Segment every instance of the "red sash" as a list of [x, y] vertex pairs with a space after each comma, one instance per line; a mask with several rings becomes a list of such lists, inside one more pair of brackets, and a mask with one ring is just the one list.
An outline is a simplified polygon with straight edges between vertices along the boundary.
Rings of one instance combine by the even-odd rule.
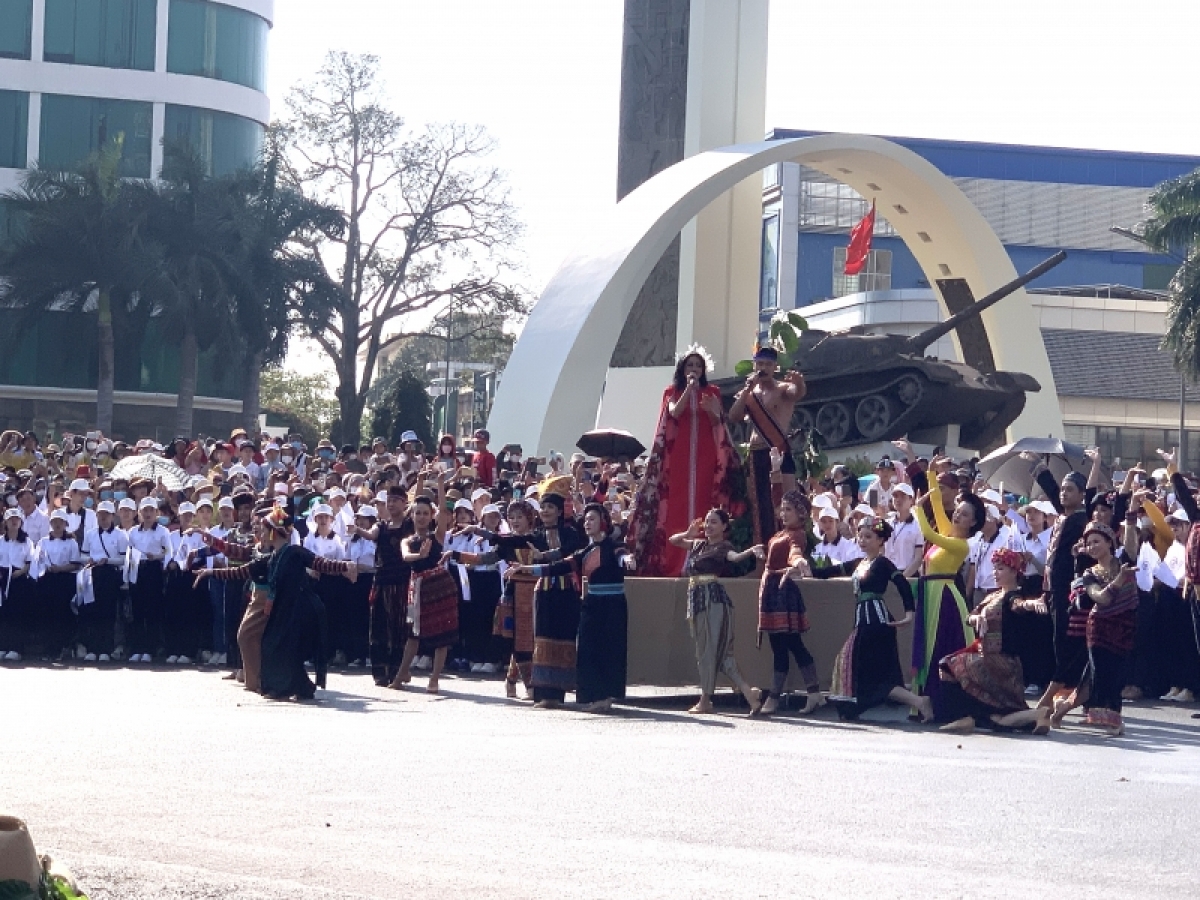
[[771, 447], [785, 453], [790, 450], [786, 433], [767, 409], [757, 394], [751, 391], [746, 405], [746, 409], [754, 428]]

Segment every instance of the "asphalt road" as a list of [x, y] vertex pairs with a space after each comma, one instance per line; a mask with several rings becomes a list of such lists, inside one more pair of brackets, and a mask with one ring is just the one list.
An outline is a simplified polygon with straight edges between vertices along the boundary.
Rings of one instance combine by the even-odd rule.
[[26, 818], [38, 845], [72, 867], [93, 900], [294, 900], [454, 896], [466, 898], [759, 897], [1195, 897], [1200, 890], [1194, 853], [1200, 812], [1200, 724], [1187, 708], [1132, 708], [1126, 738], [1107, 739], [1075, 725], [1046, 738], [947, 735], [899, 722], [840, 724], [826, 711], [816, 720], [749, 721], [732, 713], [697, 719], [661, 699], [607, 716], [540, 711], [503, 699], [499, 683], [445, 679], [443, 698], [376, 689], [367, 676], [334, 676], [324, 700], [310, 705], [272, 703], [235, 688], [211, 672], [7, 668], [0, 670], [0, 809]]

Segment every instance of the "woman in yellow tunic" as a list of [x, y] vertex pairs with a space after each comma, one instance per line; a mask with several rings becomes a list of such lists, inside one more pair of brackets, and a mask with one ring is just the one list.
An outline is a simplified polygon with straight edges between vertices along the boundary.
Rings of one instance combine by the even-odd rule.
[[943, 699], [937, 669], [938, 661], [972, 643], [976, 636], [968, 621], [969, 611], [957, 579], [968, 552], [968, 539], [980, 530], [986, 514], [983, 502], [972, 494], [965, 492], [948, 518], [942, 499], [940, 486], [935, 478], [931, 478], [928, 497], [937, 526], [936, 530], [930, 526], [922, 504], [916, 506], [916, 516], [928, 548], [924, 562], [924, 572], [918, 582], [916, 613], [913, 647], [914, 693], [930, 697], [936, 720], [945, 721], [949, 712]]

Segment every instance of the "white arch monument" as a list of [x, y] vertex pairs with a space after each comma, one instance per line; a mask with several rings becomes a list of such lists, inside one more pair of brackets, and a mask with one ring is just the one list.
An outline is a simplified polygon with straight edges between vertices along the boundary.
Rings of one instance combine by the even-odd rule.
[[[918, 154], [884, 139], [860, 135], [835, 134], [737, 145], [699, 153], [668, 168], [628, 195], [594, 226], [552, 278], [537, 303], [507, 365], [488, 425], [497, 441], [520, 443], [527, 454], [543, 454], [549, 449], [570, 450], [580, 435], [594, 427], [609, 362], [637, 293], [664, 250], [685, 225], [721, 195], [773, 163], [794, 161], [822, 171], [871, 199], [913, 253], [931, 285], [944, 278], [964, 278], [978, 298], [1018, 275], [1002, 245], [980, 213], [949, 178]], [[1041, 382], [1042, 392], [1029, 395], [1025, 410], [1010, 428], [1010, 434], [1062, 435], [1062, 422], [1050, 366], [1035, 316], [1026, 293], [1021, 289], [982, 315], [997, 369], [1026, 372]], [[757, 322], [725, 322], [726, 334], [748, 345]]]

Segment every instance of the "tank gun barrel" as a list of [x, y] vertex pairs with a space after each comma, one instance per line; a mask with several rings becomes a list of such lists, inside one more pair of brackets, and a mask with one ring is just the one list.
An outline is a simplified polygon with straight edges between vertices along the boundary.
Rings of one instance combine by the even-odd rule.
[[965, 320], [976, 316], [1006, 297], [1060, 264], [1068, 256], [1065, 251], [1061, 250], [1018, 278], [1004, 285], [965, 309], [951, 316], [944, 321], [908, 339], [907, 344], [908, 351], [914, 353], [923, 353], [929, 346], [954, 329]]

